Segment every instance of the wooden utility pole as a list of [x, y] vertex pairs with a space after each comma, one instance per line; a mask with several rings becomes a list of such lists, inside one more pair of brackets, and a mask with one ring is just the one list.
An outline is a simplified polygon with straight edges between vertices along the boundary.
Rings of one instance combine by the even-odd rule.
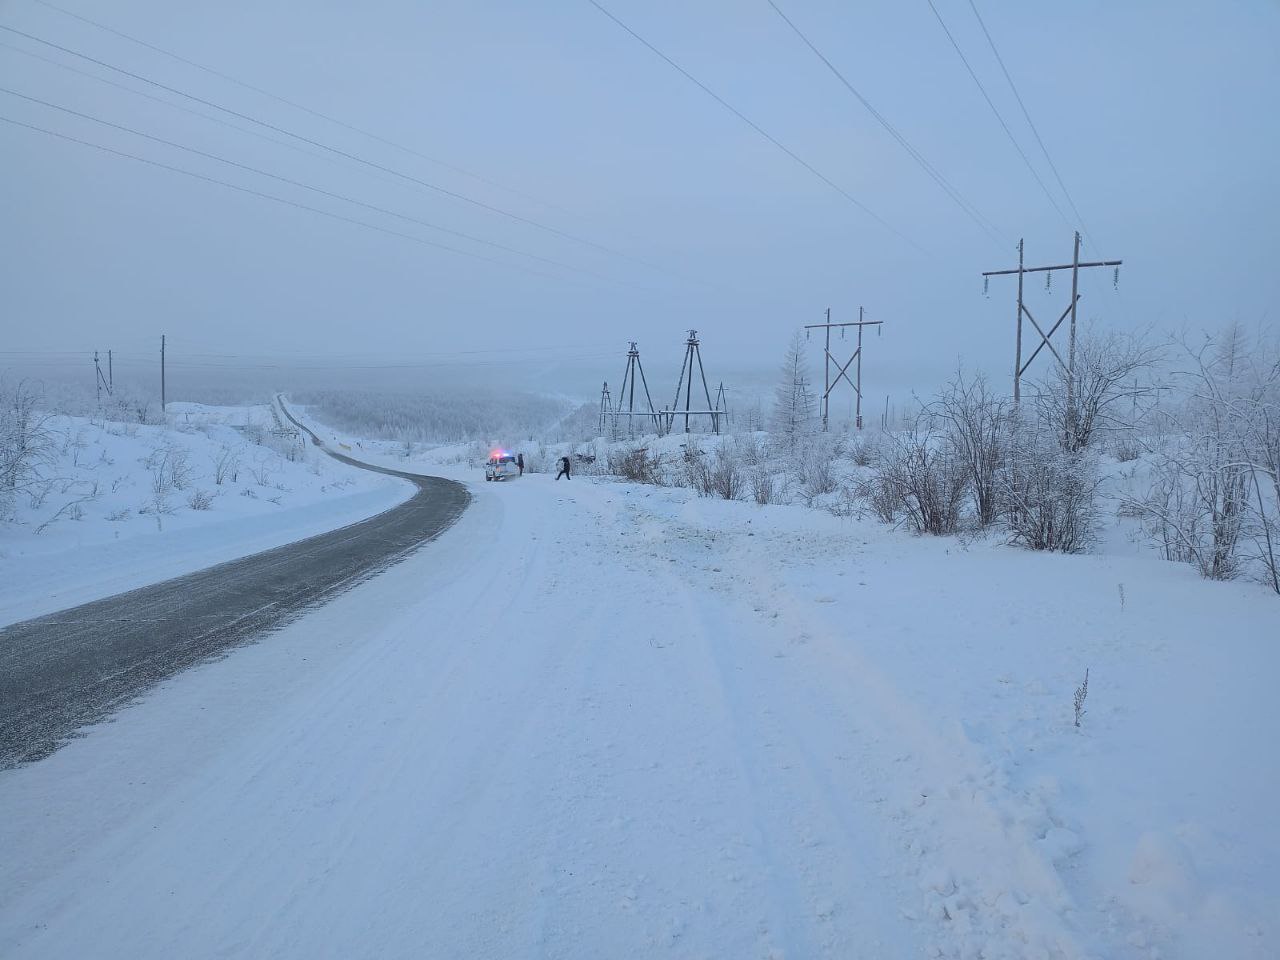
[[598, 425], [598, 429], [603, 436], [607, 424], [609, 415], [612, 413], [612, 407], [610, 393], [607, 381], [603, 382]]
[[[1076, 334], [1077, 326], [1078, 278], [1080, 269], [1103, 267], [1116, 267], [1116, 278], [1123, 260], [1079, 262], [1080, 235], [1077, 231], [1074, 236], [1074, 250], [1072, 263], [1028, 268], [1024, 264], [1024, 241], [1020, 240], [1018, 246], [1019, 259], [1018, 268], [983, 272], [984, 288], [990, 277], [1016, 274], [1018, 278], [1017, 297], [1014, 396], [1015, 405], [1020, 402], [1020, 380], [1041, 350], [1047, 347], [1066, 375], [1068, 415], [1072, 417], [1071, 408], [1074, 401], [1074, 378]], [[1070, 303], [1046, 334], [1025, 305], [1023, 297], [1024, 275], [1030, 273], [1045, 273], [1051, 276], [1054, 271], [1070, 270], [1072, 274], [1072, 294]], [[1022, 323], [1024, 316], [1040, 335], [1041, 341], [1024, 364], [1022, 360]], [[1070, 321], [1068, 360], [1064, 361], [1052, 343], [1051, 338], [1069, 314]]]
[[[697, 331], [691, 329], [686, 344], [686, 350], [675, 396], [675, 402], [668, 418], [668, 424], [673, 423], [676, 413], [682, 413], [685, 419], [685, 432], [690, 433], [690, 420], [692, 416], [705, 415], [709, 416], [715, 433], [719, 434], [720, 422], [719, 411], [713, 408], [700, 351], [700, 342], [697, 336]], [[701, 411], [692, 410], [691, 397], [695, 361], [703, 384], [706, 403], [706, 409]], [[685, 392], [685, 407], [683, 411], [678, 410], [682, 387]]]
[[110, 348], [108, 351], [108, 391], [109, 395], [113, 395], [114, 380], [113, 379], [113, 353]]
[[[822, 413], [823, 430], [827, 431], [829, 423], [829, 399], [832, 392], [842, 378], [854, 388], [856, 397], [856, 407], [855, 422], [857, 429], [862, 429], [861, 401], [862, 397], [861, 379], [862, 331], [865, 326], [873, 325], [879, 327], [884, 321], [865, 321], [863, 308], [859, 306], [859, 320], [842, 323], [832, 323], [830, 319], [830, 308], [826, 312], [826, 322], [819, 324], [805, 325], [805, 329], [823, 328], [825, 334], [824, 357], [824, 387]], [[858, 331], [858, 343], [854, 354], [843, 366], [835, 359], [830, 350], [830, 333], [833, 328], [839, 328], [843, 338], [844, 328], [856, 327]], [[848, 367], [856, 362], [855, 373], [856, 381], [850, 379], [847, 373]], [[829, 376], [832, 364], [838, 369], [834, 382]]]
[[[630, 341], [627, 357], [627, 363], [614, 414], [614, 434], [618, 433], [618, 419], [623, 416], [628, 417], [628, 437], [635, 435], [633, 426], [636, 416], [652, 418], [655, 432], [662, 432], [659, 417], [653, 406], [651, 397], [640, 359], [640, 355], [636, 341]], [[647, 412], [635, 413], [635, 392], [637, 376], [643, 389]], [[626, 413], [623, 412], [624, 399], [627, 405]]]
[[96, 392], [99, 406], [101, 402], [101, 394], [104, 388], [110, 397], [113, 393], [113, 377], [110, 373], [111, 355], [111, 351], [108, 351], [108, 358], [109, 372], [105, 376], [101, 369], [99, 351], [95, 351], [93, 359], [95, 370]]
[[165, 344], [166, 340], [165, 335], [162, 335], [161, 352], [161, 383], [162, 405], [162, 413], [167, 412], [166, 396], [165, 367]]

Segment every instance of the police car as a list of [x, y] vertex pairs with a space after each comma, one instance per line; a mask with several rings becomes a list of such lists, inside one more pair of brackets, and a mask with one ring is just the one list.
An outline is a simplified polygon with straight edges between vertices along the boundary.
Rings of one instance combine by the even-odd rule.
[[485, 481], [496, 481], [518, 476], [519, 472], [516, 454], [503, 450], [495, 450], [490, 455], [485, 468]]

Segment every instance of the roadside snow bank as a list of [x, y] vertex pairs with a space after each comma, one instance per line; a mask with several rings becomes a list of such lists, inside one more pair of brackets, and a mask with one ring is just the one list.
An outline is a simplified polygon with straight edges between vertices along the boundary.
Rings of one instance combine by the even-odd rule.
[[47, 423], [55, 455], [32, 494], [17, 501], [13, 516], [0, 522], [0, 626], [180, 575], [352, 523], [389, 509], [414, 493], [411, 483], [340, 464], [276, 424], [268, 406], [212, 407], [191, 403], [172, 403], [167, 427], [59, 415]]

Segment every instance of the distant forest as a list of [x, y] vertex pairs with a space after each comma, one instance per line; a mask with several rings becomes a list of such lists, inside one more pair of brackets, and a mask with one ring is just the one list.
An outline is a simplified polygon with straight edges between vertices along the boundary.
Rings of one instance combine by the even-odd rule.
[[477, 439], [512, 441], [540, 436], [553, 429], [578, 406], [562, 398], [524, 392], [488, 390], [445, 390], [407, 394], [364, 391], [312, 390], [293, 394], [293, 400], [307, 406], [318, 419], [339, 430], [363, 437], [433, 443], [452, 443]]

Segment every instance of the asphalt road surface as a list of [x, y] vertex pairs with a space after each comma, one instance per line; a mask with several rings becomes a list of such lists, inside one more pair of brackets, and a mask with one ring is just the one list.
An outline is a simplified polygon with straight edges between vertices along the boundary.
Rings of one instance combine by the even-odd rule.
[[[325, 449], [344, 463], [412, 481], [419, 489], [411, 499], [379, 515], [339, 529], [178, 578], [0, 629], [0, 770], [49, 756], [80, 727], [97, 721], [155, 683], [277, 627], [400, 560], [453, 525], [471, 499], [461, 483], [368, 465]], [[294, 420], [319, 445], [316, 436]]]

